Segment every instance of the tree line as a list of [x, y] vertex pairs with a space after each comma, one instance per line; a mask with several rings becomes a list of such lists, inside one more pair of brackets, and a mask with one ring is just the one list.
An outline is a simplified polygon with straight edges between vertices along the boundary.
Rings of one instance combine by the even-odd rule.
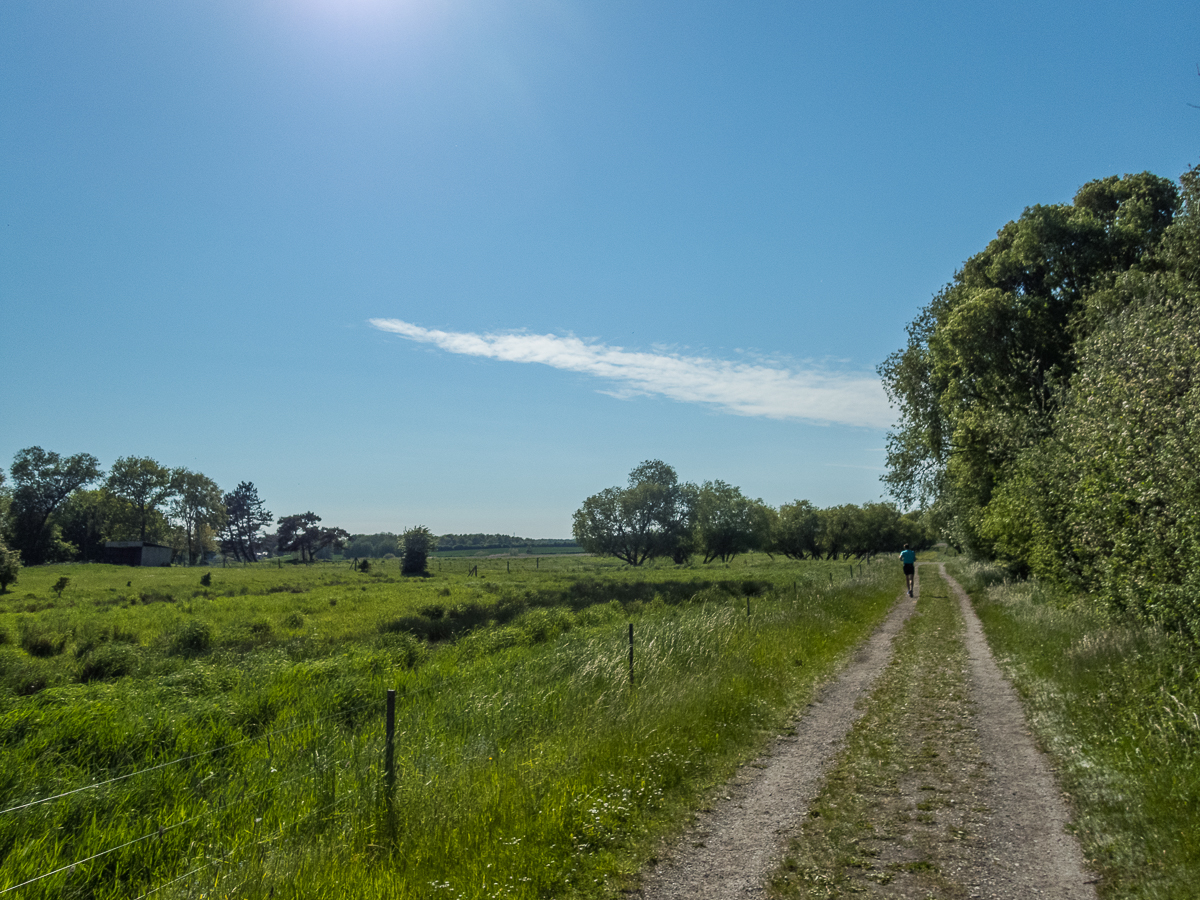
[[1191, 168], [1177, 184], [1149, 173], [1109, 177], [1084, 184], [1069, 204], [1031, 206], [970, 260], [908, 326], [908, 342], [879, 368], [901, 418], [889, 439], [887, 484], [900, 502], [928, 504], [941, 532], [957, 547], [983, 557], [1007, 561], [1013, 571], [1087, 592], [1117, 611], [1128, 611], [1200, 640], [1200, 528], [1196, 527], [1200, 500], [1200, 167]]
[[350, 536], [344, 529], [321, 526], [321, 517], [309, 512], [274, 518], [251, 481], [242, 482], [226, 493], [208, 476], [183, 468], [169, 468], [148, 457], [120, 457], [106, 473], [95, 456], [85, 453], [64, 456], [35, 446], [18, 451], [7, 475], [0, 468], [0, 568], [11, 573], [1, 587], [13, 580], [18, 562], [28, 565], [71, 560], [101, 561], [107, 541], [143, 541], [172, 547], [177, 560], [191, 565], [218, 550], [240, 561], [255, 560], [264, 550], [297, 552], [302, 560], [311, 559], [324, 547], [340, 547]]
[[616, 557], [635, 567], [659, 556], [681, 565], [697, 554], [707, 563], [718, 559], [725, 562], [744, 552], [761, 551], [794, 559], [814, 558], [833, 559], [865, 556], [910, 545], [917, 549], [932, 545], [933, 537], [918, 511], [903, 513], [892, 503], [848, 504], [822, 509], [803, 499], [775, 509], [759, 499], [746, 498], [740, 489], [722, 481], [708, 481], [699, 485], [679, 481], [675, 469], [658, 459], [643, 462], [631, 471], [626, 485], [609, 488], [587, 498], [573, 516], [574, 539], [588, 552]]

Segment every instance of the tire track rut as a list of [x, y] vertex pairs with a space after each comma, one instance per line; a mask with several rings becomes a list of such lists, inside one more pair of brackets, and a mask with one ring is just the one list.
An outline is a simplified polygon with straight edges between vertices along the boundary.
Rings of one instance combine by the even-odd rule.
[[[997, 666], [967, 595], [940, 563], [938, 569], [963, 618], [955, 675], [967, 693], [964, 740], [957, 783], [964, 791], [959, 807], [972, 813], [954, 826], [955, 840], [946, 843], [935, 881], [949, 896], [999, 900], [1030, 897], [1095, 900], [1096, 895], [1076, 839], [1066, 831], [1070, 814], [1049, 763], [1034, 743], [1016, 693]], [[868, 709], [872, 690], [893, 659], [894, 640], [916, 608], [916, 600], [902, 595], [882, 625], [854, 655], [843, 671], [794, 722], [795, 736], [779, 738], [768, 752], [742, 770], [661, 861], [643, 872], [639, 894], [645, 900], [721, 899], [768, 897], [768, 882], [779, 869], [789, 842], [800, 834], [811, 804], [824, 788], [851, 731]], [[887, 828], [863, 837], [882, 839], [893, 847], [929, 846], [929, 835], [918, 833], [931, 814], [910, 815], [905, 809], [930, 809], [917, 794], [931, 785], [914, 785], [908, 777], [900, 779], [891, 794], [874, 799], [874, 815], [888, 818]], [[871, 895], [903, 897], [923, 880], [892, 884], [882, 869], [877, 883], [856, 882]], [[920, 571], [919, 566], [915, 594], [920, 598]]]

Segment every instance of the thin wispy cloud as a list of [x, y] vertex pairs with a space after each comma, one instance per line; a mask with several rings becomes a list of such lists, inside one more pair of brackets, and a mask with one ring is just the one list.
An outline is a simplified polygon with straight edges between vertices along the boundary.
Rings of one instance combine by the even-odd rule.
[[372, 327], [421, 343], [430, 344], [448, 352], [512, 362], [543, 364], [557, 369], [591, 375], [612, 383], [601, 392], [624, 399], [639, 395], [658, 395], [682, 402], [706, 404], [736, 415], [874, 427], [890, 427], [894, 418], [879, 380], [871, 375], [842, 373], [816, 368], [804, 369], [773, 364], [733, 361], [665, 352], [639, 352], [583, 340], [572, 335], [450, 332], [428, 329], [398, 319], [370, 318]]

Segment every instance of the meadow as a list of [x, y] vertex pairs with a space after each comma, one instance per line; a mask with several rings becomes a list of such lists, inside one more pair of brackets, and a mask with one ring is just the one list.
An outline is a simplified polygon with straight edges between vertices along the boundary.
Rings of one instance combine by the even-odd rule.
[[[26, 569], [0, 603], [0, 892], [22, 897], [602, 897], [615, 895], [718, 785], [762, 746], [880, 620], [901, 590], [897, 566], [785, 560], [753, 553], [723, 564], [630, 566], [595, 558], [431, 560], [431, 578], [401, 578], [397, 560], [373, 560], [365, 573], [344, 564], [145, 569], [73, 564]], [[394, 767], [386, 766], [385, 697], [395, 689]]]

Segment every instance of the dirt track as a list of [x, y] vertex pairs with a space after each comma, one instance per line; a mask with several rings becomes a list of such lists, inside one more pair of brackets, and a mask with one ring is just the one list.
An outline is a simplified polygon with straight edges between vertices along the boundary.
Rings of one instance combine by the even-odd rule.
[[[795, 737], [780, 737], [763, 757], [743, 769], [660, 862], [643, 873], [640, 895], [647, 900], [679, 900], [766, 897], [768, 881], [780, 864], [789, 840], [800, 833], [801, 826], [852, 728], [865, 711], [874, 685], [892, 660], [894, 639], [915, 609], [915, 601], [902, 595], [882, 626], [854, 656], [844, 670], [795, 721]], [[1091, 900], [1096, 897], [1076, 842], [1065, 830], [1069, 815], [1049, 765], [1032, 740], [1017, 696], [997, 667], [967, 596], [940, 568], [958, 602], [964, 619], [967, 671], [959, 674], [967, 686], [966, 723], [978, 776], [960, 806], [982, 811], [972, 817], [973, 838], [954, 843], [952, 864], [940, 876], [952, 895], [990, 900], [1044, 896], [1066, 900]], [[906, 896], [899, 883], [890, 889], [882, 883], [869, 892], [878, 896]], [[905, 834], [890, 836], [904, 843]], [[916, 798], [890, 798], [903, 802]]]

